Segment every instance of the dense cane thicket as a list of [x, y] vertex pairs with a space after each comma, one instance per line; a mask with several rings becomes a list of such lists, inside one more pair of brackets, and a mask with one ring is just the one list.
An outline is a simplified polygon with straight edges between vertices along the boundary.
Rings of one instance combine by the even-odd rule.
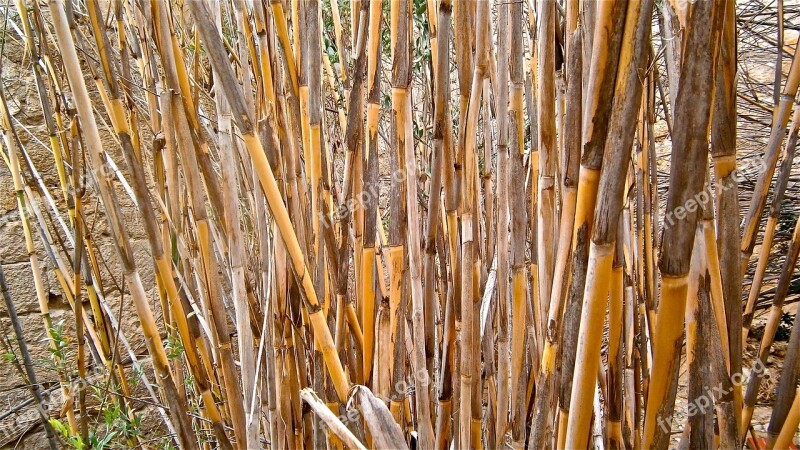
[[[187, 0], [14, 0], [5, 7], [0, 74], [0, 127], [5, 165], [25, 255], [44, 336], [23, 327], [21, 296], [0, 273], [5, 303], [5, 358], [29, 391], [29, 400], [2, 418], [30, 406], [50, 448], [415, 448], [444, 450], [452, 448], [789, 448], [800, 423], [800, 321], [794, 320], [800, 235], [797, 177], [792, 165], [800, 126], [800, 55], [797, 42], [800, 5], [788, 0], [736, 2], [732, 0]], [[22, 108], [12, 85], [27, 76], [37, 101]], [[777, 364], [769, 360], [776, 340], [790, 341]], [[30, 350], [43, 336], [48, 358], [36, 358]], [[57, 298], [67, 306], [51, 314]]]

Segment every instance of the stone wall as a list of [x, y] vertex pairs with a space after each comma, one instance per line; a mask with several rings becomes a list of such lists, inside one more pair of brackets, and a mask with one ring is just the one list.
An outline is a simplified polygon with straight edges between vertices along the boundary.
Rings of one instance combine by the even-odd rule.
[[[34, 363], [38, 381], [50, 398], [51, 416], [61, 419], [63, 402], [58, 385], [59, 375], [50, 351], [37, 297], [11, 173], [4, 162], [0, 167], [0, 260]], [[5, 42], [1, 78], [8, 105], [21, 144], [41, 178], [41, 182], [51, 194], [61, 217], [69, 225], [66, 206], [60, 186], [34, 81], [30, 57], [24, 54], [22, 41], [8, 29], [10, 36]], [[120, 265], [104, 217], [96, 212], [102, 209], [89, 186], [85, 200], [85, 221], [101, 267], [101, 279], [94, 282], [101, 287], [105, 298], [121, 325], [122, 332], [138, 357], [146, 367], [148, 358], [134, 306], [124, 290]], [[22, 406], [32, 398], [26, 382], [15, 367], [12, 357], [4, 347], [0, 349], [5, 356], [0, 362], [0, 447], [48, 448], [35, 410], [32, 405]], [[68, 346], [64, 367], [68, 376], [77, 375], [74, 362], [76, 349], [75, 317], [54, 271], [54, 265], [44, 248], [35, 217], [32, 221], [35, 254], [39, 261], [53, 323], [63, 327], [63, 334]], [[124, 219], [129, 227], [131, 243], [145, 287], [149, 291], [153, 309], [160, 323], [161, 309], [157, 304], [152, 265], [148, 246], [134, 203], [117, 182], [117, 190]], [[42, 213], [50, 234], [55, 242], [54, 249], [69, 267], [72, 249], [48, 202], [39, 199], [36, 205]], [[108, 128], [109, 119], [104, 115], [98, 120], [105, 149], [124, 172], [124, 163], [115, 140]], [[0, 330], [16, 350], [15, 337], [4, 302], [0, 309]], [[34, 192], [40, 192], [38, 184], [31, 176], [22, 154], [18, 153], [25, 180]], [[120, 344], [119, 349], [122, 360], [129, 369], [126, 375], [130, 378], [137, 376], [130, 368], [130, 358]], [[102, 105], [93, 80], [87, 79], [87, 86], [97, 105]], [[13, 6], [2, 11], [19, 25], [18, 15]], [[89, 379], [99, 384], [106, 381], [105, 377], [90, 375], [97, 371], [91, 366]], [[152, 137], [145, 127], [142, 138], [147, 149]], [[68, 253], [63, 251], [59, 241], [65, 242]], [[95, 365], [94, 358], [88, 357], [89, 364]], [[85, 302], [86, 310], [90, 315], [89, 303]], [[85, 288], [82, 297], [86, 300]], [[144, 397], [146, 393], [136, 392]]]

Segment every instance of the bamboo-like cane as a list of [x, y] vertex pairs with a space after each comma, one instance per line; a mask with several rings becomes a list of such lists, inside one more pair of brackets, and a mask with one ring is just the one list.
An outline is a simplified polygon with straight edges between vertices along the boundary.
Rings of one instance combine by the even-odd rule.
[[722, 339], [721, 343], [726, 367], [729, 374], [733, 374], [730, 350], [729, 329], [726, 319], [725, 300], [723, 294], [723, 287], [721, 278], [720, 261], [718, 249], [713, 209], [707, 204], [710, 196], [708, 189], [704, 189], [705, 195], [699, 194], [701, 206], [703, 206], [703, 218], [697, 222], [702, 222], [705, 242], [703, 248], [705, 255], [705, 261], [709, 278], [711, 302], [713, 308], [717, 331]]
[[784, 196], [790, 176], [800, 130], [800, 107], [795, 112], [789, 137], [787, 143], [773, 195], [761, 245], [760, 245], [756, 270], [753, 277], [742, 321], [742, 332], [741, 341], [744, 349], [752, 321], [755, 304], [759, 297], [771, 250]]
[[[634, 234], [635, 224], [635, 217], [631, 211], [631, 207], [635, 206], [638, 198], [634, 196], [635, 185], [632, 191], [629, 186], [627, 204], [623, 209], [621, 218], [623, 222], [621, 226], [620, 237], [622, 241], [623, 263], [623, 295], [621, 359], [622, 385], [624, 391], [621, 422], [623, 441], [626, 447], [632, 447], [638, 436], [635, 415], [638, 389], [634, 380], [636, 376], [634, 362], [636, 347], [634, 340], [635, 336], [637, 302], [635, 281], [636, 277], [636, 256], [633, 250], [636, 238]], [[612, 398], [610, 393], [608, 398]]]
[[[713, 326], [702, 313], [700, 303], [709, 301], [706, 289], [708, 281], [705, 275], [707, 271], [704, 248], [706, 243], [703, 234], [702, 222], [698, 221], [697, 230], [695, 234], [695, 247], [693, 252], [688, 284], [688, 290], [685, 325], [686, 329], [687, 361], [689, 373], [688, 402], [697, 405], [706, 394], [704, 387], [710, 385], [709, 363], [707, 345], [709, 326]], [[687, 420], [688, 433], [683, 434], [690, 448], [708, 448], [713, 441], [713, 414], [704, 408], [695, 411]]]
[[[555, 174], [558, 161], [558, 151], [556, 131], [555, 88], [555, 52], [556, 14], [555, 1], [541, 0], [538, 7], [537, 56], [537, 100], [539, 177], [537, 185], [537, 243], [539, 297], [541, 314], [548, 314], [544, 308], [549, 306], [554, 274], [554, 266], [555, 250], [558, 246], [559, 230], [556, 214], [556, 189]], [[540, 329], [545, 326], [544, 317], [535, 325]], [[514, 105], [515, 93], [512, 89], [512, 105]], [[512, 83], [518, 85], [521, 81], [512, 79]]]
[[[429, 394], [429, 382], [431, 378], [426, 367], [425, 351], [426, 333], [424, 318], [425, 301], [422, 286], [422, 273], [421, 248], [417, 243], [421, 242], [420, 229], [420, 218], [417, 197], [417, 168], [412, 128], [410, 84], [411, 80], [411, 27], [410, 4], [405, 0], [401, 0], [397, 5], [397, 13], [392, 15], [392, 28], [395, 32], [395, 45], [393, 49], [392, 86], [392, 111], [396, 129], [397, 147], [404, 147], [405, 165], [405, 186], [407, 217], [407, 241], [412, 304], [411, 321], [413, 325], [414, 341], [411, 360], [416, 392], [416, 415], [419, 446], [431, 449], [435, 441], [431, 419]], [[426, 332], [432, 333], [433, 329]]]
[[[603, 160], [603, 172], [600, 179], [589, 256], [589, 260], [575, 361], [575, 370], [570, 404], [590, 405], [595, 393], [596, 375], [600, 366], [600, 349], [605, 305], [610, 286], [614, 250], [625, 185], [635, 130], [635, 119], [641, 106], [642, 87], [639, 78], [645, 69], [645, 50], [650, 33], [650, 24], [653, 2], [647, 0], [628, 4], [613, 103], [606, 141], [606, 151]], [[570, 414], [566, 432], [566, 448], [582, 448], [587, 445], [592, 411], [584, 407]]]
[[[447, 233], [448, 258], [450, 267], [448, 281], [448, 302], [452, 308], [452, 314], [446, 324], [452, 323], [451, 331], [445, 337], [448, 341], [448, 360], [452, 356], [449, 373], [450, 382], [444, 382], [440, 400], [445, 408], [452, 408], [453, 422], [453, 442], [459, 445], [460, 411], [459, 405], [461, 381], [460, 375], [462, 343], [461, 339], [462, 321], [462, 277], [462, 252], [460, 230], [458, 222], [461, 211], [459, 210], [462, 186], [461, 174], [463, 165], [460, 154], [460, 135], [458, 145], [447, 145], [447, 140], [453, 132], [452, 125], [448, 119], [445, 137], [445, 153], [443, 173], [444, 202], [446, 218], [444, 227]], [[464, 117], [469, 94], [469, 79], [471, 72], [466, 69], [471, 52], [467, 51], [464, 34], [473, 27], [474, 21], [469, 20], [466, 4], [456, 1], [452, 6], [453, 23], [461, 26], [454, 26], [453, 41], [456, 58], [456, 66], [459, 76], [459, 101], [458, 108], [459, 120]], [[439, 450], [446, 448], [448, 441], [443, 434], [439, 434]], [[448, 394], [450, 399], [457, 399], [452, 406], [448, 400]], [[450, 427], [446, 420], [442, 427]]]
[[[400, 409], [407, 393], [396, 389], [397, 383], [405, 379], [405, 359], [407, 355], [405, 348], [405, 324], [402, 319], [406, 317], [407, 295], [404, 285], [407, 278], [406, 261], [407, 253], [404, 236], [407, 232], [408, 226], [406, 210], [407, 206], [405, 167], [406, 159], [405, 131], [402, 127], [405, 120], [405, 110], [401, 117], [393, 105], [391, 121], [390, 167], [393, 174], [391, 188], [391, 194], [394, 201], [390, 206], [389, 245], [390, 290], [389, 307], [390, 340], [393, 346], [390, 358], [391, 366], [391, 401], [390, 408], [395, 421], [403, 428]], [[395, 78], [408, 79], [408, 53], [403, 51], [406, 47], [397, 48], [398, 30], [400, 23], [398, 16], [402, 8], [405, 17], [405, 9], [394, 1], [390, 5], [390, 39], [393, 82]]]
[[[83, 217], [76, 217], [74, 222], [75, 236], [75, 247], [73, 251], [72, 267], [73, 284], [74, 288], [73, 301], [75, 315], [75, 319], [77, 343], [77, 364], [78, 378], [83, 381], [87, 379], [86, 366], [86, 353], [85, 349], [86, 337], [83, 320], [85, 315], [82, 297], [82, 282], [81, 265], [83, 262], [83, 236], [84, 230]], [[80, 389], [78, 392], [78, 400], [80, 415], [80, 436], [83, 442], [89, 442], [89, 438], [88, 423], [89, 419], [86, 404], [86, 389]], [[76, 204], [76, 210], [81, 210], [81, 200], [77, 192], [74, 196], [74, 200]]]
[[670, 218], [674, 215], [679, 219], [664, 219], [670, 225], [665, 228], [662, 245], [672, 251], [661, 253], [659, 264], [662, 275], [662, 297], [658, 306], [658, 318], [654, 335], [652, 377], [647, 398], [643, 446], [661, 449], [667, 448], [674, 404], [673, 386], [677, 383], [678, 344], [683, 328], [681, 321], [685, 312], [689, 267], [694, 241], [694, 231], [698, 217], [697, 206], [683, 215], [690, 206], [689, 202], [698, 203], [694, 197], [701, 191], [704, 178], [691, 173], [706, 167], [708, 154], [708, 125], [710, 120], [711, 94], [702, 84], [710, 85], [714, 79], [714, 71], [722, 25], [723, 2], [713, 3], [692, 4], [687, 21], [681, 84], [675, 110], [675, 129], [667, 213]]
[[768, 448], [781, 437], [785, 429], [796, 430], [798, 426], [797, 422], [792, 423], [793, 408], [797, 408], [792, 404], [797, 402], [796, 388], [798, 377], [800, 377], [800, 322], [795, 319], [787, 348], [787, 352], [783, 362], [783, 368], [777, 390], [777, 397], [773, 407], [768, 429]]
[[[311, 210], [314, 256], [317, 264], [323, 264], [320, 254], [320, 247], [321, 233], [319, 221], [322, 197], [321, 187], [322, 175], [322, 152], [324, 151], [322, 141], [322, 101], [321, 38], [321, 30], [319, 20], [319, 2], [313, 1], [303, 2], [305, 6], [305, 16], [306, 36], [304, 36], [304, 61], [306, 69], [303, 73], [307, 79], [307, 86], [308, 94], [306, 106], [309, 130], [308, 145], [304, 149], [311, 189]], [[356, 195], [360, 194], [360, 190], [356, 189]], [[360, 179], [357, 183], [360, 187]]]
[[[525, 203], [524, 132], [523, 103], [524, 96], [523, 35], [522, 27], [523, 13], [521, 4], [510, 3], [508, 7], [508, 69], [510, 81], [508, 110], [500, 112], [507, 114], [508, 151], [507, 186], [509, 199], [512, 288], [511, 299], [512, 303], [511, 314], [512, 335], [511, 348], [511, 384], [510, 382], [512, 420], [515, 424], [512, 438], [515, 446], [526, 438], [520, 424], [525, 422], [527, 407], [515, 394], [520, 392], [527, 383], [527, 378], [522, 377], [523, 365], [525, 358], [525, 334], [529, 326], [537, 327], [535, 322], [529, 325], [526, 323], [526, 311], [529, 307], [525, 258], [526, 225], [527, 221]], [[543, 273], [544, 268], [549, 266], [540, 264], [536, 277], [549, 279], [549, 269]], [[543, 216], [552, 219], [552, 212], [536, 210], [537, 221], [541, 222]], [[548, 200], [554, 192], [551, 178], [549, 188], [537, 191], [537, 197], [546, 191]], [[553, 2], [545, 1], [540, 3], [553, 13], [555, 7]], [[541, 241], [537, 243], [537, 256], [544, 253]], [[542, 164], [543, 158], [549, 165], [554, 159], [540, 157], [538, 162], [532, 164]], [[550, 151], [555, 153], [555, 138], [553, 134]], [[554, 16], [550, 15], [553, 23], [546, 26], [551, 29], [554, 25]], [[548, 16], [544, 15], [541, 20], [546, 21]], [[538, 302], [532, 306], [537, 311]], [[541, 176], [537, 181], [542, 184]], [[554, 101], [551, 95], [549, 102]], [[551, 204], [544, 208], [552, 208]], [[545, 45], [555, 45], [551, 42]]]
[[791, 409], [776, 440], [772, 443], [768, 443], [768, 450], [777, 449], [781, 450], [785, 449], [789, 449], [796, 431], [800, 425], [800, 388], [798, 388], [795, 393], [794, 401], [792, 404]]
[[[623, 393], [622, 386], [622, 366], [623, 358], [622, 345], [624, 289], [624, 247], [625, 243], [624, 230], [627, 225], [624, 214], [630, 211], [625, 211], [620, 217], [618, 225], [614, 259], [612, 263], [612, 276], [609, 299], [608, 324], [608, 355], [607, 378], [607, 446], [611, 449], [622, 449], [625, 445], [622, 430]], [[627, 204], [623, 207], [627, 210]]]
[[[436, 333], [434, 320], [437, 302], [435, 293], [437, 268], [435, 259], [437, 248], [437, 242], [442, 214], [441, 196], [445, 147], [446, 119], [449, 119], [449, 77], [443, 74], [449, 74], [449, 58], [438, 59], [435, 55], [448, 53], [450, 45], [450, 30], [451, 6], [448, 1], [443, 1], [429, 11], [431, 22], [446, 24], [440, 33], [436, 26], [436, 36], [431, 43], [434, 61], [434, 128], [433, 132], [434, 146], [432, 150], [431, 173], [428, 207], [424, 235], [424, 265], [423, 270], [424, 306], [426, 334], [426, 356], [428, 373], [434, 369], [431, 363], [435, 358]], [[442, 253], [439, 258], [445, 258]]]
[[[721, 394], [714, 399], [717, 415], [717, 426], [716, 437], [723, 448], [730, 448], [737, 445], [741, 392], [732, 382], [734, 375], [740, 372], [733, 372], [728, 331], [720, 277], [719, 258], [716, 249], [717, 241], [715, 236], [714, 213], [710, 195], [706, 195], [699, 201], [704, 220], [698, 222], [698, 233], [702, 233], [705, 242], [695, 250], [703, 252], [705, 271], [701, 276], [702, 286], [698, 286], [699, 308], [698, 313], [702, 322], [702, 338], [705, 343], [704, 357], [708, 366], [709, 383], [714, 386], [721, 386]], [[703, 192], [708, 192], [709, 188], [705, 187]]]
[[791, 282], [792, 276], [800, 255], [800, 219], [796, 223], [790, 246], [783, 264], [777, 287], [769, 310], [769, 314], [760, 345], [757, 359], [754, 363], [752, 374], [748, 382], [743, 402], [743, 409], [739, 431], [740, 438], [744, 439], [749, 428], [760, 386], [763, 379], [766, 365], [778, 326], [783, 313], [783, 307]]
[[129, 247], [127, 231], [121, 221], [117, 207], [117, 200], [103, 174], [103, 160], [99, 133], [96, 125], [85, 84], [81, 72], [74, 43], [72, 39], [63, 6], [59, 0], [52, 0], [50, 4], [54, 19], [57, 39], [68, 77], [75, 99], [82, 126], [86, 132], [95, 176], [104, 205], [107, 205], [107, 219], [114, 234], [117, 251], [125, 269], [125, 276], [132, 294], [153, 361], [154, 368], [165, 392], [171, 415], [175, 421], [178, 433], [178, 441], [187, 448], [197, 448], [196, 440], [190, 435], [191, 429], [188, 416], [176, 389], [159, 334]]
[[483, 79], [486, 75], [488, 62], [487, 45], [489, 29], [488, 2], [478, 2], [476, 16], [476, 62], [472, 76], [468, 106], [461, 120], [464, 130], [459, 137], [459, 148], [463, 163], [463, 186], [461, 198], [462, 215], [461, 226], [461, 247], [462, 251], [461, 266], [461, 316], [462, 322], [460, 342], [461, 346], [459, 424], [459, 445], [463, 447], [478, 446], [479, 442], [473, 442], [474, 426], [480, 426], [480, 421], [475, 425], [473, 421], [473, 387], [479, 380], [477, 367], [480, 361], [475, 360], [474, 349], [479, 347], [475, 329], [474, 304], [479, 297], [474, 288], [474, 266], [477, 255], [476, 237], [480, 231], [473, 226], [474, 214], [480, 213], [474, 209], [477, 188], [474, 176], [477, 167], [475, 143], [478, 114], [481, 102]]
[[36, 404], [37, 409], [43, 425], [50, 449], [54, 450], [58, 448], [56, 442], [52, 426], [49, 421], [50, 419], [43, 398], [40, 385], [33, 367], [33, 363], [27, 345], [27, 341], [24, 335], [17, 312], [16, 307], [9, 292], [2, 266], [0, 266], [0, 289], [5, 302], [7, 313], [14, 329], [17, 345], [21, 354], [25, 371], [30, 390]]
[[743, 274], [746, 269], [755, 246], [760, 218], [766, 203], [766, 199], [779, 156], [779, 151], [786, 134], [786, 130], [791, 114], [792, 104], [800, 86], [800, 52], [796, 49], [790, 69], [780, 97], [780, 101], [775, 106], [770, 137], [764, 152], [761, 169], [754, 187], [751, 201], [742, 225], [741, 258], [740, 270]]
[[[589, 70], [584, 70], [583, 74], [588, 76], [588, 83], [582, 90], [586, 92], [581, 144], [583, 148], [579, 173], [575, 219], [572, 238], [572, 278], [566, 303], [564, 307], [563, 329], [561, 335], [562, 373], [573, 373], [575, 366], [575, 356], [589, 252], [589, 243], [593, 222], [598, 183], [607, 133], [623, 34], [623, 26], [627, 4], [623, 2], [599, 2], [595, 23], [587, 23], [583, 48], [592, 47], [591, 56], [583, 55], [583, 60], [589, 62]], [[561, 383], [559, 392], [558, 449], [565, 445], [572, 387], [572, 377], [568, 376]], [[597, 34], [592, 39], [592, 29]]]
[[378, 167], [378, 129], [380, 114], [380, 92], [381, 82], [379, 74], [381, 55], [381, 46], [379, 41], [382, 13], [382, 0], [370, 0], [369, 5], [369, 27], [370, 33], [367, 57], [367, 152], [365, 156], [363, 185], [365, 192], [370, 193], [364, 206], [364, 239], [361, 260], [362, 267], [361, 282], [362, 324], [365, 342], [364, 355], [364, 380], [370, 380], [375, 346], [376, 282], [374, 278], [376, 259], [375, 261], [376, 250], [375, 246], [377, 219], [377, 203], [371, 194], [378, 191], [377, 177]]
[[[739, 329], [745, 319], [741, 316], [742, 306], [740, 290], [742, 275], [739, 264], [739, 253], [737, 247], [741, 246], [741, 237], [739, 229], [739, 188], [735, 177], [736, 159], [737, 114], [736, 101], [737, 78], [736, 29], [736, 2], [727, 2], [724, 14], [724, 19], [715, 86], [714, 107], [711, 128], [711, 152], [716, 182], [717, 236], [721, 284], [725, 307], [725, 314], [729, 344], [730, 374], [739, 373], [742, 367], [742, 351], [744, 347], [745, 331]], [[737, 385], [736, 392], [737, 405], [741, 405], [741, 390]]]
[[191, 2], [191, 9], [201, 35], [207, 47], [212, 66], [219, 73], [222, 88], [230, 104], [234, 119], [241, 132], [249, 154], [254, 161], [266, 197], [292, 261], [293, 269], [304, 292], [309, 319], [312, 327], [321, 345], [328, 369], [340, 400], [344, 401], [348, 387], [348, 382], [335, 348], [330, 331], [325, 322], [307, 266], [294, 229], [289, 221], [288, 212], [280, 196], [276, 182], [267, 160], [261, 143], [254, 133], [252, 122], [244, 106], [242, 95], [237, 86], [231, 67], [227, 64], [219, 35], [209, 18], [208, 10], [204, 2]]
[[[508, 65], [510, 36], [512, 32], [509, 23], [510, 4], [498, 10], [498, 57], [497, 86], [495, 86], [496, 109], [500, 112], [497, 116], [497, 165], [496, 174], [497, 180], [496, 201], [497, 207], [495, 253], [498, 262], [497, 269], [497, 362], [497, 401], [495, 406], [497, 422], [495, 426], [496, 441], [491, 444], [499, 447], [503, 442], [507, 430], [509, 401], [512, 397], [510, 380], [512, 376], [510, 339], [511, 317], [510, 313], [508, 259], [509, 255], [509, 141], [506, 111], [508, 107], [508, 73], [505, 69]], [[443, 27], [440, 32], [443, 36], [447, 31]], [[440, 24], [444, 23], [440, 17]]]

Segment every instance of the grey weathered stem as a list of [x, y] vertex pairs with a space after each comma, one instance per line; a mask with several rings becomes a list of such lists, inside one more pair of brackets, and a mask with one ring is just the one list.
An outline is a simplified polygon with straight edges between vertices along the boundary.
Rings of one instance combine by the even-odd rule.
[[158, 380], [164, 391], [176, 429], [179, 443], [189, 449], [197, 449], [197, 442], [193, 435], [190, 419], [184, 407], [185, 401], [180, 397], [170, 370], [162, 342], [140, 278], [136, 268], [129, 242], [128, 232], [121, 219], [119, 204], [108, 179], [104, 177], [102, 169], [105, 165], [102, 144], [75, 47], [61, 0], [50, 0], [50, 10], [53, 15], [58, 44], [76, 104], [81, 124], [86, 135], [90, 157], [103, 204], [106, 208], [106, 217], [113, 235], [116, 248], [140, 318]]
[[34, 400], [43, 425], [48, 443], [51, 450], [56, 450], [58, 447], [56, 443], [48, 412], [42, 396], [41, 388], [34, 370], [30, 353], [27, 346], [27, 342], [17, 312], [16, 307], [9, 292], [2, 266], [0, 264], [0, 289], [5, 302], [7, 313], [13, 327], [17, 344], [23, 361], [23, 365], [27, 379], [29, 388]]

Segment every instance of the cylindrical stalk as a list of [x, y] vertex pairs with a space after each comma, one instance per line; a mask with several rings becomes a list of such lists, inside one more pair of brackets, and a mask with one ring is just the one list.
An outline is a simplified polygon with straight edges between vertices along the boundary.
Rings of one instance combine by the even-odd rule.
[[677, 381], [677, 366], [679, 358], [679, 341], [682, 335], [691, 256], [694, 245], [694, 232], [699, 215], [696, 196], [700, 193], [705, 177], [697, 174], [700, 169], [704, 175], [708, 156], [708, 127], [710, 119], [712, 94], [707, 87], [713, 83], [717, 51], [721, 33], [724, 2], [704, 2], [691, 5], [687, 27], [680, 89], [677, 97], [670, 182], [662, 247], [672, 250], [661, 252], [659, 264], [662, 275], [662, 291], [653, 343], [653, 358], [652, 377], [647, 399], [643, 445], [647, 448], [665, 449], [669, 442], [669, 433], [674, 405], [674, 386]]

